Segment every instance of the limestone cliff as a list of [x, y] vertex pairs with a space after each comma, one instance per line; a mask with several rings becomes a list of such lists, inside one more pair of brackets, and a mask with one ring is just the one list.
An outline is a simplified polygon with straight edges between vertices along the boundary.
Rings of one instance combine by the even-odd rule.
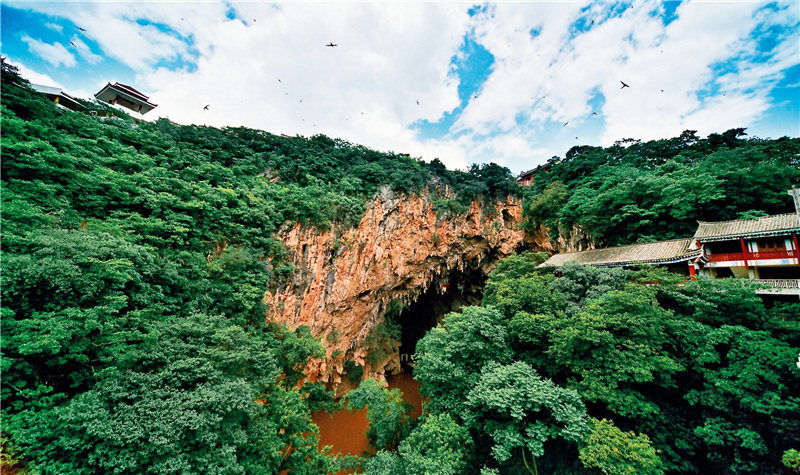
[[524, 234], [517, 226], [521, 218], [521, 202], [512, 198], [488, 207], [474, 201], [466, 213], [438, 216], [429, 195], [397, 196], [385, 189], [368, 208], [358, 226], [343, 231], [338, 229], [325, 230], [297, 225], [283, 231], [280, 236], [296, 269], [289, 283], [264, 296], [269, 308], [268, 319], [285, 323], [291, 328], [306, 324], [327, 348], [327, 359], [312, 362], [307, 369], [308, 378], [338, 386], [342, 381], [344, 362], [350, 360], [365, 367], [365, 376], [378, 377], [399, 370], [399, 355], [390, 349], [387, 358], [377, 364], [370, 364], [365, 356], [375, 348], [368, 348], [367, 334], [383, 320], [389, 306], [407, 306], [432, 285], [442, 285], [440, 280], [455, 270], [480, 269], [487, 273], [500, 257], [510, 254], [523, 242]]
[[574, 252], [594, 249], [595, 245], [591, 237], [586, 234], [582, 227], [575, 225], [568, 229], [552, 230], [541, 223], [529, 237], [529, 241], [531, 245], [531, 250], [547, 252], [551, 255], [564, 252]]

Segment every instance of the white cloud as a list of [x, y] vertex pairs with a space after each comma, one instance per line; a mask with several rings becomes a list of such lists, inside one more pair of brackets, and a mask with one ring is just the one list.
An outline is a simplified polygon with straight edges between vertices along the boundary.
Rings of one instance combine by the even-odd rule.
[[63, 31], [63, 26], [54, 23], [48, 22], [44, 24], [44, 26], [60, 33]]
[[[571, 5], [503, 3], [491, 6], [488, 13], [476, 19], [477, 40], [495, 56], [493, 72], [484, 85], [479, 98], [471, 101], [453, 129], [479, 137], [493, 131], [498, 134], [493, 143], [506, 143], [498, 138], [508, 136], [527, 124], [533, 129], [525, 138], [531, 150], [541, 150], [543, 144], [553, 141], [551, 133], [543, 133], [542, 126], [547, 123], [570, 123], [570, 128], [583, 126], [592, 116], [591, 98], [599, 94], [604, 104], [599, 112], [604, 124], [599, 139], [606, 146], [623, 137], [634, 137], [646, 140], [674, 136], [689, 127], [706, 133], [720, 131], [756, 120], [770, 105], [766, 98], [773, 84], [782, 78], [787, 68], [798, 63], [797, 40], [789, 35], [772, 51], [767, 62], [756, 62], [744, 53], [755, 50], [754, 39], [747, 39], [759, 22], [779, 23], [788, 28], [797, 24], [797, 14], [759, 10], [762, 5], [752, 3], [718, 4], [687, 2], [679, 6], [676, 20], [664, 27], [659, 10], [661, 6], [644, 2], [635, 4], [619, 16], [608, 15], [612, 4]], [[738, 58], [736, 71], [715, 79], [729, 91], [726, 95], [703, 100], [702, 94], [715, 78], [712, 65]], [[571, 36], [568, 29], [581, 17], [593, 27], [588, 31]], [[543, 162], [549, 154], [531, 158]], [[621, 89], [621, 79], [632, 87]], [[538, 36], [530, 35], [531, 28], [538, 29]]]
[[81, 39], [76, 36], [72, 37], [71, 42], [74, 46], [78, 54], [86, 61], [91, 64], [96, 64], [100, 62], [103, 58], [99, 55], [92, 52], [89, 46], [84, 43]]
[[28, 45], [29, 51], [54, 66], [62, 65], [69, 67], [75, 66], [77, 63], [74, 56], [62, 45], [57, 43], [49, 44], [33, 38], [25, 34], [21, 40]]
[[[20, 4], [56, 16], [64, 16], [86, 30], [73, 39], [78, 53], [89, 62], [98, 61], [97, 49], [136, 70], [135, 85], [160, 105], [147, 116], [167, 116], [180, 123], [204, 123], [217, 126], [242, 125], [290, 135], [323, 133], [375, 148], [440, 159], [451, 167], [462, 168], [473, 162], [496, 161], [517, 170], [530, 168], [576, 144], [608, 145], [626, 136], [645, 140], [673, 136], [690, 127], [706, 134], [758, 121], [772, 104], [770, 94], [789, 68], [799, 63], [796, 30], [800, 21], [791, 1], [777, 4], [684, 2], [677, 7], [675, 20], [664, 26], [661, 3], [637, 2], [622, 12], [612, 3], [539, 2], [490, 4], [485, 13], [469, 17], [466, 4], [444, 3], [381, 4], [347, 3], [226, 4], [221, 1], [198, 3], [125, 2], [75, 3], [66, 9], [46, 3]], [[419, 121], [436, 122], [460, 105], [458, 77], [453, 74], [451, 58], [464, 53], [460, 49], [464, 35], [470, 35], [495, 57], [490, 76], [460, 114], [450, 132], [435, 140], [419, 140], [412, 126]], [[787, 32], [770, 50], [758, 54], [759, 25], [777, 25]], [[70, 62], [55, 45], [45, 45], [56, 65]], [[98, 47], [92, 52], [83, 39], [91, 39]], [[588, 30], [575, 28], [577, 20], [592, 27]], [[621, 79], [631, 87], [620, 89]], [[331, 40], [339, 47], [324, 47]], [[237, 18], [228, 18], [232, 8]]]
[[19, 74], [33, 84], [37, 84], [47, 86], [63, 88], [60, 82], [45, 74], [40, 73], [30, 68], [20, 61], [10, 57], [6, 60], [11, 64], [18, 68]]
[[[105, 54], [129, 66], [135, 70], [140, 70], [151, 67], [162, 60], [174, 60], [189, 50], [187, 44], [177, 37], [183, 32], [187, 35], [191, 33], [187, 28], [181, 28], [180, 19], [181, 12], [186, 10], [186, 15], [198, 19], [195, 26], [202, 28], [204, 24], [203, 16], [211, 6], [222, 12], [223, 4], [207, 4], [203, 3], [196, 5], [180, 2], [171, 3], [151, 2], [140, 3], [128, 2], [107, 2], [97, 3], [79, 2], [69, 3], [67, 9], [63, 4], [44, 2], [31, 3], [19, 1], [10, 3], [15, 7], [33, 9], [45, 14], [66, 18], [85, 30], [81, 34], [95, 41]], [[165, 33], [157, 25], [175, 25], [174, 33]], [[138, 20], [149, 20], [142, 23]]]
[[[463, 150], [436, 142], [422, 143], [408, 127], [419, 119], [435, 121], [458, 105], [457, 83], [450, 74], [449, 60], [458, 50], [468, 17], [464, 9], [456, 5], [286, 4], [279, 10], [255, 4], [245, 4], [237, 8], [241, 17], [258, 21], [221, 20], [194, 38], [199, 51], [204, 51], [194, 71], [162, 68], [139, 76], [159, 104], [155, 112], [182, 123], [200, 122], [216, 125], [244, 124], [278, 133], [310, 135], [323, 133], [383, 150], [438, 156], [447, 164], [464, 166]], [[337, 43], [337, 48], [325, 47], [328, 42]], [[209, 112], [201, 110], [206, 103], [211, 105]], [[445, 152], [455, 154], [454, 158], [442, 156]]]

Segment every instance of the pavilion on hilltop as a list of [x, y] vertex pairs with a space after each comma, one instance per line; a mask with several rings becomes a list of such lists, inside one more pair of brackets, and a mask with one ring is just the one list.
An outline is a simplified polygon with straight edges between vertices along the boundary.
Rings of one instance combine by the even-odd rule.
[[95, 94], [95, 98], [103, 102], [110, 104], [120, 105], [140, 114], [145, 114], [156, 107], [158, 105], [149, 102], [149, 97], [130, 86], [116, 82], [114, 84], [108, 83], [99, 92]]

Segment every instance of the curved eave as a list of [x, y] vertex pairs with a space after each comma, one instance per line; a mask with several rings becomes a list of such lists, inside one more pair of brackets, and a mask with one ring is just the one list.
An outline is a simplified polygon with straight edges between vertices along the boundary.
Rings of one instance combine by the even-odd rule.
[[126, 91], [109, 84], [95, 94], [95, 98], [106, 103], [110, 103], [101, 97], [108, 90], [112, 90], [118, 95], [123, 97], [130, 102], [135, 103], [141, 104], [143, 110], [142, 114], [148, 112], [158, 106], [157, 105], [149, 102], [150, 101], [143, 100], [130, 93]]
[[597, 263], [587, 262], [581, 262], [577, 260], [569, 260], [559, 264], [547, 264], [547, 262], [541, 264], [537, 267], [542, 269], [551, 268], [556, 268], [561, 267], [569, 262], [577, 262], [582, 265], [591, 265], [597, 267], [622, 267], [629, 266], [646, 265], [650, 264], [654, 265], [665, 264], [671, 264], [690, 261], [690, 260], [695, 259], [701, 255], [699, 250], [696, 252], [672, 258], [657, 259], [647, 260], [627, 261], [601, 262]]
[[595, 264], [588, 264], [590, 265], [594, 265], [598, 267], [619, 267], [654, 264], [652, 265], [663, 264], [671, 264], [690, 261], [690, 260], [698, 257], [700, 253], [668, 259], [664, 259], [641, 261], [628, 261], [611, 263]]
[[750, 233], [733, 234], [721, 236], [713, 236], [698, 238], [694, 238], [700, 243], [716, 242], [737, 239], [741, 238], [746, 239], [764, 237], [770, 237], [784, 235], [788, 235], [792, 233], [800, 233], [800, 228], [793, 228], [789, 229]]

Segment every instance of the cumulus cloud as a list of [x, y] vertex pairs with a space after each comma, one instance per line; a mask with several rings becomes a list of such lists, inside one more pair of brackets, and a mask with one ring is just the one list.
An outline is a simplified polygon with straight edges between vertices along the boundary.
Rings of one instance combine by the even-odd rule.
[[[630, 4], [553, 2], [487, 4], [470, 16], [466, 4], [444, 3], [381, 4], [355, 3], [231, 3], [210, 1], [196, 4], [148, 2], [74, 3], [67, 9], [48, 3], [21, 4], [55, 16], [64, 17], [87, 30], [73, 39], [78, 55], [94, 65], [103, 53], [135, 70], [135, 86], [147, 92], [159, 106], [150, 116], [164, 116], [181, 123], [201, 123], [218, 126], [244, 125], [290, 135], [322, 133], [379, 149], [407, 153], [429, 160], [438, 157], [450, 167], [463, 168], [474, 162], [496, 161], [518, 171], [536, 165], [582, 141], [604, 146], [622, 138], [654, 139], [678, 135], [683, 129], [696, 129], [703, 135], [753, 123], [774, 105], [770, 93], [798, 63], [797, 30], [800, 16], [790, 1], [765, 4], [746, 2], [682, 2], [666, 21], [665, 4], [642, 1]], [[460, 76], [454, 65], [465, 60], [464, 37], [488, 51], [494, 59], [487, 79], [464, 105], [459, 97]], [[74, 57], [66, 50], [25, 37], [30, 48], [54, 65], [74, 66]], [[430, 139], [416, 135], [421, 123], [435, 124], [451, 113], [457, 115], [451, 128]], [[98, 48], [93, 52], [81, 38]], [[620, 80], [631, 86], [622, 90]]]
[[96, 54], [92, 52], [90, 47], [83, 42], [79, 37], [73, 36], [71, 42], [74, 46], [79, 56], [80, 56], [86, 61], [91, 64], [96, 64], [102, 61], [102, 56]]
[[[420, 143], [410, 129], [411, 124], [421, 119], [436, 120], [459, 104], [456, 79], [450, 73], [450, 59], [458, 50], [468, 17], [460, 6], [419, 4], [382, 6], [366, 4], [327, 5], [287, 4], [278, 9], [253, 3], [237, 7], [237, 19], [220, 21], [195, 38], [197, 48], [203, 52], [195, 69], [176, 70], [164, 67], [140, 76], [160, 102], [158, 112], [180, 122], [201, 122], [214, 125], [245, 124], [280, 133], [310, 135], [318, 133], [344, 138], [379, 149], [416, 154], [444, 153], [447, 148], [436, 142]], [[464, 166], [463, 150], [456, 157], [440, 156], [449, 165]], [[201, 111], [204, 104], [211, 104], [210, 111]], [[331, 41], [339, 46], [325, 47]]]
[[63, 88], [60, 82], [45, 74], [42, 74], [27, 66], [22, 62], [14, 58], [8, 57], [6, 61], [18, 68], [19, 74], [33, 84], [38, 84], [46, 86]]
[[71, 67], [77, 64], [75, 57], [62, 45], [58, 43], [47, 43], [33, 38], [27, 35], [22, 35], [22, 41], [26, 43], [30, 52], [56, 67], [63, 64], [64, 66]]

